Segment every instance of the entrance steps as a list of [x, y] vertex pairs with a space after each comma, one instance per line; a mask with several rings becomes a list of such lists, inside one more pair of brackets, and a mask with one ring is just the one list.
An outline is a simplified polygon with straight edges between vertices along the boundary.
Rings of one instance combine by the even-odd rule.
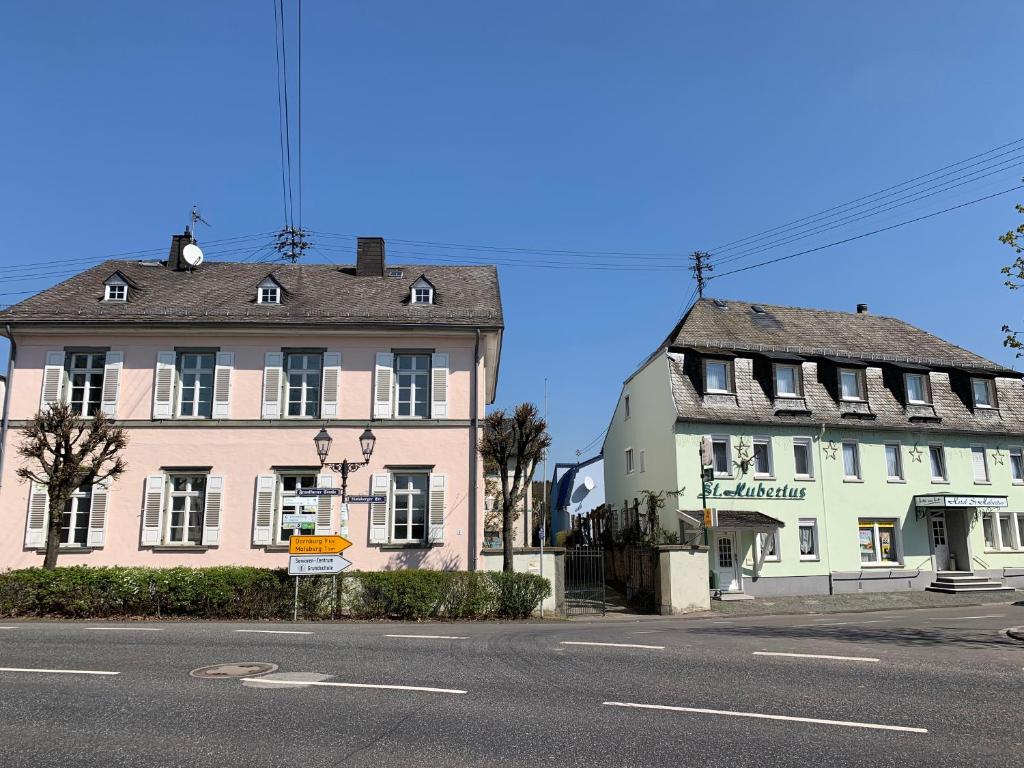
[[940, 571], [936, 573], [936, 579], [924, 589], [928, 591], [951, 594], [958, 594], [978, 592], [1015, 592], [1014, 588], [1005, 586], [1002, 582], [992, 580], [984, 576], [977, 576], [971, 571]]
[[712, 598], [724, 602], [734, 601], [753, 600], [754, 596], [740, 592], [723, 592], [715, 590], [712, 594]]

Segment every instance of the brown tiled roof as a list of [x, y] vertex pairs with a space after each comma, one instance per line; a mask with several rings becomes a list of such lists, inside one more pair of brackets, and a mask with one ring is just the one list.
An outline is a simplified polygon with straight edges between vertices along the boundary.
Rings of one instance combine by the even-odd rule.
[[[673, 331], [668, 340], [671, 347], [702, 347], [734, 350], [787, 352], [817, 356], [851, 357], [871, 361], [892, 361], [915, 362], [928, 366], [977, 367], [993, 371], [1008, 371], [1004, 367], [924, 331], [897, 318], [865, 313], [855, 313], [720, 300], [722, 307], [713, 299], [702, 299], [695, 304]], [[754, 306], [760, 307], [764, 312], [754, 312]]]
[[[320, 264], [251, 264], [231, 262], [207, 262], [192, 272], [176, 271], [159, 262], [109, 260], [0, 312], [0, 320], [8, 322], [80, 323], [115, 322], [140, 324], [190, 322], [226, 324], [377, 324], [503, 327], [503, 318], [496, 267], [490, 266], [388, 265], [387, 271], [402, 270], [402, 277], [356, 276], [354, 267]], [[116, 269], [135, 284], [126, 303], [103, 302], [104, 282]], [[256, 304], [256, 286], [270, 274], [283, 288], [282, 305]], [[409, 304], [410, 284], [425, 275], [435, 287], [435, 304]]]

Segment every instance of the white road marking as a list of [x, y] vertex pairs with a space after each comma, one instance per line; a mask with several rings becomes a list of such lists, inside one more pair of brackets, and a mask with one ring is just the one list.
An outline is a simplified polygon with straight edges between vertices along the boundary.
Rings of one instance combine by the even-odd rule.
[[163, 628], [141, 627], [85, 627], [89, 630], [108, 631], [163, 631]]
[[631, 708], [648, 709], [703, 714], [752, 718], [839, 726], [916, 733], [928, 733], [927, 729], [914, 727], [847, 721], [746, 712], [660, 705], [619, 702], [603, 702], [604, 705]]
[[626, 648], [645, 649], [654, 650], [664, 650], [664, 646], [634, 644], [595, 642], [571, 641], [562, 641], [560, 645], [587, 646], [609, 647]]
[[121, 672], [113, 671], [79, 670], [67, 669], [26, 668], [12, 668], [0, 667], [0, 672], [46, 673], [69, 674], [104, 675], [104, 676], [119, 675]]
[[638, 631], [631, 633], [636, 635], [645, 634], [661, 633], [664, 630], [648, 630], [646, 631]]
[[818, 622], [811, 625], [806, 626], [839, 626], [848, 624], [851, 622]]
[[11, 630], [16, 629], [19, 627], [13, 626], [0, 626], [0, 630]]
[[333, 682], [298, 681], [262, 678], [243, 678], [241, 682], [259, 682], [278, 685], [307, 686], [319, 686], [372, 689], [409, 691], [454, 694], [466, 694], [466, 690], [414, 686]]
[[756, 651], [752, 655], [804, 658], [834, 660], [843, 660], [865, 662], [878, 662], [880, 658], [816, 654], [811, 654], [784, 652], [778, 652]]
[[436, 639], [455, 640], [468, 639], [468, 636], [429, 635], [401, 634], [385, 634], [384, 637], [393, 638], [427, 639]]
[[946, 617], [942, 619], [938, 619], [941, 621], [946, 620], [967, 620], [980, 619], [997, 618], [1001, 618], [1005, 617], [1005, 614], [994, 614], [990, 615], [969, 616], [959, 617]]
[[243, 629], [238, 629], [234, 632], [243, 633], [255, 633], [278, 634], [305, 635], [310, 635], [315, 634], [311, 631], [278, 630], [265, 630]]

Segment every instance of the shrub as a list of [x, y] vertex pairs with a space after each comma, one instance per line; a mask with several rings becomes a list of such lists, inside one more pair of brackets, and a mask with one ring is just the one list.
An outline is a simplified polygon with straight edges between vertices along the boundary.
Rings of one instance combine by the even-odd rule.
[[[183, 617], [213, 619], [282, 619], [292, 617], [295, 584], [284, 569], [265, 569], [236, 566], [201, 568], [152, 568], [72, 566], [48, 570], [34, 568], [0, 573], [0, 616], [88, 618], [129, 617]], [[526, 618], [550, 592], [550, 584], [536, 574], [406, 570], [385, 572], [357, 572], [340, 576], [335, 580], [328, 576], [303, 577], [299, 584], [299, 612], [304, 619], [320, 619], [345, 616], [362, 619], [447, 619]]]

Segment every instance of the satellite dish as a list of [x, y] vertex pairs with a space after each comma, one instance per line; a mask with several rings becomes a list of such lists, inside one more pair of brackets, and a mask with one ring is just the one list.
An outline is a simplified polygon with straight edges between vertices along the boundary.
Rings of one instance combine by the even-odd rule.
[[203, 262], [204, 256], [202, 251], [199, 246], [193, 243], [188, 243], [182, 250], [181, 256], [185, 263], [192, 267], [197, 267]]
[[588, 491], [593, 490], [595, 486], [595, 482], [592, 477], [586, 476], [583, 480], [583, 485]]

